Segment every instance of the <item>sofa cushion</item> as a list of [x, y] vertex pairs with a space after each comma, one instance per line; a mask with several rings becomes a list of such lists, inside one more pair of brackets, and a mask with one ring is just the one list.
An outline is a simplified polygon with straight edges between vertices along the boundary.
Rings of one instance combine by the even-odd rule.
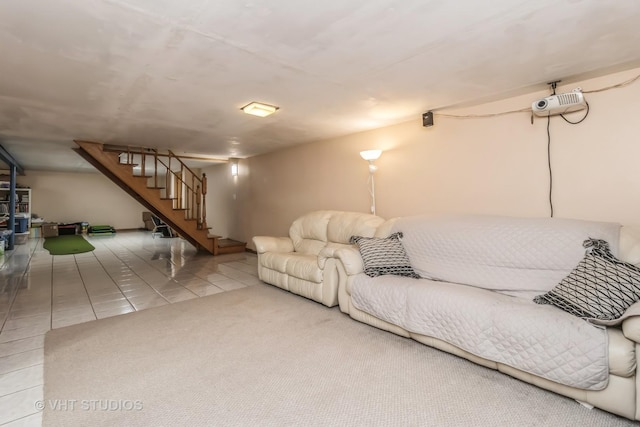
[[355, 235], [367, 237], [373, 237], [377, 229], [385, 220], [375, 215], [352, 212], [336, 212], [330, 218], [327, 229], [327, 238], [328, 242], [347, 244], [350, 242], [350, 238]]
[[591, 237], [610, 241], [614, 254], [617, 253], [620, 224], [551, 218], [519, 218], [484, 216], [459, 216], [439, 218], [409, 217], [397, 219], [392, 230], [404, 232], [403, 244], [415, 270], [421, 277], [450, 282], [467, 284], [490, 289], [503, 290], [547, 292], [562, 280], [576, 265], [584, 255], [583, 241]]
[[290, 254], [286, 263], [285, 272], [289, 275], [293, 277], [321, 284], [323, 276], [323, 272], [319, 267], [317, 257], [313, 255], [294, 254]]
[[353, 236], [350, 241], [358, 245], [364, 264], [364, 271], [368, 276], [373, 277], [384, 275], [395, 275], [416, 278], [420, 278], [413, 269], [401, 241], [402, 233], [398, 232], [386, 238], [378, 238], [374, 237], [370, 238], [359, 236]]
[[412, 286], [414, 281], [403, 277], [395, 276], [381, 276], [372, 278], [362, 274], [357, 274], [350, 285], [349, 289], [353, 304], [356, 308], [396, 326], [404, 326], [407, 307], [407, 297], [409, 288]]
[[266, 252], [260, 255], [260, 264], [265, 267], [269, 269], [283, 273], [287, 272], [286, 271], [286, 266], [288, 259], [295, 253], [289, 252]]
[[398, 220], [399, 218], [397, 217], [393, 218], [386, 221], [378, 227], [374, 236], [375, 237], [386, 237], [392, 234], [392, 230], [395, 224]]
[[327, 243], [327, 225], [334, 211], [315, 211], [302, 216], [296, 219], [292, 224], [289, 230], [289, 234], [294, 246], [296, 252], [312, 255], [317, 255]]
[[268, 252], [261, 255], [261, 265], [266, 268], [302, 279], [318, 283], [322, 282], [322, 270], [319, 268], [316, 256], [297, 253], [280, 253]]
[[640, 265], [640, 227], [628, 226], [622, 226], [620, 230], [620, 237], [618, 258], [623, 261], [631, 264]]
[[551, 304], [576, 316], [584, 318], [593, 318], [603, 320], [611, 320], [616, 319], [623, 315], [627, 308], [640, 299], [640, 268], [619, 260], [611, 254], [608, 243], [604, 240], [588, 239], [582, 244], [587, 248], [587, 253], [572, 272], [550, 291], [543, 295], [538, 296], [533, 300], [539, 304]]

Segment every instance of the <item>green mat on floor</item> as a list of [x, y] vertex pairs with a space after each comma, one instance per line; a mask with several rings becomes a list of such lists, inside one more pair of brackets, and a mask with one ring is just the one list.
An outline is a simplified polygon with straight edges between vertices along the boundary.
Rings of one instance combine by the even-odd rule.
[[92, 251], [96, 248], [92, 245], [80, 235], [62, 235], [64, 236], [50, 237], [46, 238], [43, 247], [49, 251], [51, 255], [62, 255], [82, 253]]

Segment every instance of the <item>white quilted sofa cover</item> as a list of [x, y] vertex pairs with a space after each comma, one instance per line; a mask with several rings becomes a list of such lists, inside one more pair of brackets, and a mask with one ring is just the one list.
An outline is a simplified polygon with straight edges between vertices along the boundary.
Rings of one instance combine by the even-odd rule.
[[374, 215], [355, 212], [325, 210], [311, 212], [302, 216], [294, 221], [290, 228], [288, 237], [255, 236], [253, 240], [258, 256], [258, 277], [265, 282], [331, 307], [337, 305], [338, 277], [334, 252], [341, 248], [350, 247], [349, 240], [352, 235], [372, 237], [380, 225], [384, 223], [384, 219]]
[[532, 298], [551, 289], [572, 270], [585, 253], [581, 243], [587, 238], [603, 238], [609, 242], [615, 255], [627, 262], [640, 265], [640, 234], [637, 229], [616, 224], [571, 220], [510, 218], [478, 216], [438, 218], [418, 217], [400, 218], [388, 221], [377, 230], [376, 236], [385, 237], [396, 231], [404, 232], [403, 244], [414, 268], [424, 279], [416, 279], [394, 276], [368, 277], [363, 272], [363, 261], [356, 247], [339, 249], [335, 254], [338, 259], [340, 309], [355, 319], [457, 355], [536, 385], [631, 419], [640, 420], [640, 397], [637, 392], [639, 382], [636, 354], [640, 349], [640, 302], [630, 307], [618, 326], [595, 326], [551, 306], [534, 304]]

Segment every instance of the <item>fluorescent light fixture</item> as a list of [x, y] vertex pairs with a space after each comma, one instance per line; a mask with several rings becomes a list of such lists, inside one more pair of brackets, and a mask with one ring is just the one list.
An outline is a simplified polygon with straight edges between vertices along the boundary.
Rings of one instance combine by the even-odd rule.
[[251, 102], [251, 103], [241, 108], [242, 111], [249, 114], [261, 117], [265, 117], [272, 114], [277, 111], [279, 107], [261, 103], [255, 102]]
[[361, 151], [360, 153], [361, 157], [365, 160], [370, 161], [376, 160], [381, 156], [382, 150], [367, 150], [365, 151]]

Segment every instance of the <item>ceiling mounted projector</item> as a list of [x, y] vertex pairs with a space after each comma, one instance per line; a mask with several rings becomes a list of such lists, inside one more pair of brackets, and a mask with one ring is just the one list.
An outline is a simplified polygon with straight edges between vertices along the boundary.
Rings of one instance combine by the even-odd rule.
[[538, 116], [548, 116], [573, 112], [579, 111], [584, 109], [588, 106], [580, 89], [575, 89], [573, 92], [554, 95], [532, 102], [532, 112]]

